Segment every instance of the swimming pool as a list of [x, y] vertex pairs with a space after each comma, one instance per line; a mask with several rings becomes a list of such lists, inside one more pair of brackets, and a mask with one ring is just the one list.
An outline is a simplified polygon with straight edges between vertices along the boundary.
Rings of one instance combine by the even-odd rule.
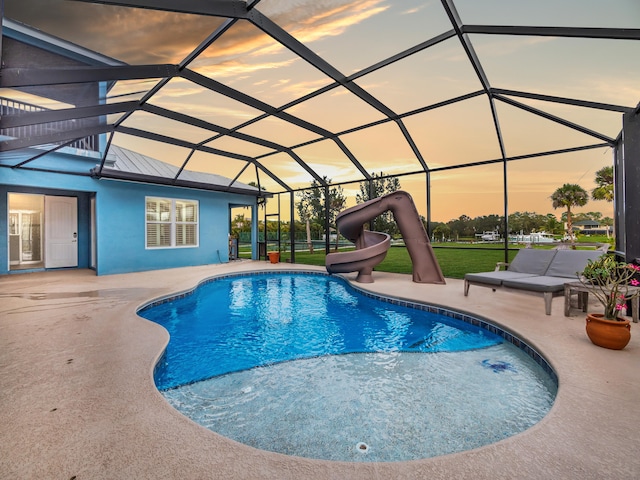
[[138, 313], [166, 327], [172, 337], [154, 376], [158, 387], [171, 405], [193, 420], [225, 436], [260, 449], [313, 458], [352, 461], [396, 461], [430, 457], [486, 445], [525, 430], [542, 418], [552, 405], [558, 385], [553, 372], [543, 358], [523, 342], [483, 320], [428, 306], [376, 298], [359, 292], [339, 278], [319, 274], [273, 273], [222, 277], [205, 283], [190, 293], [152, 303]]

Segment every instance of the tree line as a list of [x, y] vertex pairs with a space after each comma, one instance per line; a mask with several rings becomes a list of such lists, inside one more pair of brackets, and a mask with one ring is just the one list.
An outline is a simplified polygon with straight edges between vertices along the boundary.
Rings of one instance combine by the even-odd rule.
[[[605, 226], [613, 226], [613, 218], [603, 216], [601, 212], [574, 213], [572, 208], [585, 206], [590, 199], [613, 202], [613, 167], [607, 166], [597, 171], [595, 175], [596, 187], [590, 193], [577, 184], [565, 184], [557, 189], [550, 197], [553, 209], [564, 208], [559, 221], [554, 214], [538, 214], [534, 212], [516, 212], [509, 215], [507, 224], [509, 231], [505, 232], [504, 216], [496, 214], [480, 216], [474, 218], [464, 215], [446, 222], [432, 222], [431, 229], [432, 238], [436, 240], [455, 240], [472, 238], [484, 232], [495, 232], [503, 236], [507, 234], [526, 234], [543, 231], [555, 234], [565, 233], [573, 238], [573, 223], [582, 220], [593, 220]], [[332, 186], [325, 189], [320, 183], [314, 180], [310, 188], [297, 193], [298, 200], [296, 207], [300, 220], [295, 222], [296, 236], [298, 240], [306, 239], [310, 249], [313, 249], [312, 239], [322, 239], [325, 232], [325, 223], [328, 219], [331, 232], [335, 233], [335, 221], [338, 214], [345, 209], [346, 199], [341, 186]], [[384, 172], [372, 175], [372, 180], [359, 183], [360, 192], [355, 196], [358, 204], [402, 189], [397, 177], [385, 177]], [[373, 219], [371, 230], [387, 233], [396, 238], [401, 235], [391, 212], [386, 212]], [[238, 236], [241, 231], [250, 230], [250, 222], [238, 214], [232, 223], [232, 235]], [[287, 222], [282, 222], [280, 228], [283, 235], [288, 237], [290, 226]], [[277, 230], [277, 222], [267, 222], [267, 233]], [[331, 179], [324, 176], [323, 181], [330, 185]], [[426, 219], [421, 218], [426, 228]], [[338, 238], [336, 234], [336, 246]]]
[[[495, 232], [504, 238], [504, 216], [495, 214], [491, 215], [479, 216], [474, 218], [464, 215], [446, 222], [432, 222], [432, 239], [436, 241], [456, 241], [462, 239], [474, 239], [476, 234], [487, 232]], [[534, 212], [516, 212], [508, 216], [509, 234], [529, 234], [533, 232], [544, 232], [561, 235], [565, 232], [565, 225], [567, 218], [567, 212], [563, 213], [560, 220], [553, 214], [538, 214]], [[588, 213], [572, 214], [573, 222], [585, 220], [595, 221], [605, 226], [613, 226], [613, 218], [603, 216], [601, 212], [586, 212]]]

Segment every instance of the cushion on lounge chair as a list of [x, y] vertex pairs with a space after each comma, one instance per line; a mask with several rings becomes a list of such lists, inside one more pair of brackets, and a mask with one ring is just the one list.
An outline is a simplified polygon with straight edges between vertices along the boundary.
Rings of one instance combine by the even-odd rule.
[[544, 275], [548, 276], [572, 278], [577, 281], [577, 275], [583, 271], [589, 260], [594, 260], [598, 258], [602, 255], [602, 251], [582, 250], [558, 250], [549, 267]]
[[564, 291], [564, 284], [575, 280], [575, 274], [573, 278], [548, 276], [535, 276], [518, 279], [507, 280], [503, 281], [502, 285], [507, 288], [512, 288], [538, 292], [559, 292]]
[[500, 286], [505, 279], [515, 279], [519, 278], [532, 277], [536, 276], [535, 274], [514, 272], [510, 270], [498, 271], [478, 273], [471, 273], [465, 274], [465, 280], [473, 283], [477, 283]]
[[539, 275], [544, 275], [547, 269], [552, 262], [558, 251], [554, 250], [521, 249], [510, 264], [507, 271]]
[[470, 284], [478, 284], [491, 287], [495, 290], [501, 286], [508, 288], [524, 290], [543, 294], [545, 301], [545, 311], [546, 315], [551, 315], [551, 302], [553, 297], [563, 292], [565, 284], [576, 280], [578, 273], [583, 271], [589, 260], [594, 260], [602, 255], [602, 252], [589, 250], [582, 251], [574, 250], [545, 250], [521, 249], [511, 263], [508, 270], [465, 274], [464, 295], [467, 296]]

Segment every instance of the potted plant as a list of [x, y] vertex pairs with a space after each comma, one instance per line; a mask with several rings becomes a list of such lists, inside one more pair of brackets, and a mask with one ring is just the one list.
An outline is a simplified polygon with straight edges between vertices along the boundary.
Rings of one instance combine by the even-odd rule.
[[623, 349], [628, 343], [630, 339], [630, 320], [621, 315], [621, 311], [626, 308], [627, 302], [640, 295], [640, 281], [633, 277], [640, 272], [640, 266], [623, 262], [618, 262], [614, 256], [604, 255], [595, 260], [590, 260], [579, 278], [589, 293], [593, 294], [604, 307], [604, 313], [588, 313], [586, 321], [586, 332], [593, 344], [612, 349]]
[[267, 253], [270, 261], [270, 263], [274, 264], [279, 263], [279, 257], [280, 253], [277, 251], [271, 251]]

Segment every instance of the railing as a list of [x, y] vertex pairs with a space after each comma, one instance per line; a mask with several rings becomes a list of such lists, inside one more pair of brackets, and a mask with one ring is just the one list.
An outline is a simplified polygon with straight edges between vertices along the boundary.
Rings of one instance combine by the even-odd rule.
[[[8, 137], [17, 138], [26, 138], [36, 136], [41, 136], [74, 130], [90, 125], [95, 125], [96, 119], [73, 119], [59, 121], [42, 123], [15, 127], [4, 128], [0, 129], [0, 134]], [[27, 113], [47, 111], [52, 110], [43, 107], [3, 97], [0, 97], [0, 117], [11, 115], [21, 115]], [[87, 150], [98, 151], [98, 135], [93, 135], [75, 141], [69, 144], [69, 147]], [[57, 144], [61, 144], [65, 142], [51, 142]]]

